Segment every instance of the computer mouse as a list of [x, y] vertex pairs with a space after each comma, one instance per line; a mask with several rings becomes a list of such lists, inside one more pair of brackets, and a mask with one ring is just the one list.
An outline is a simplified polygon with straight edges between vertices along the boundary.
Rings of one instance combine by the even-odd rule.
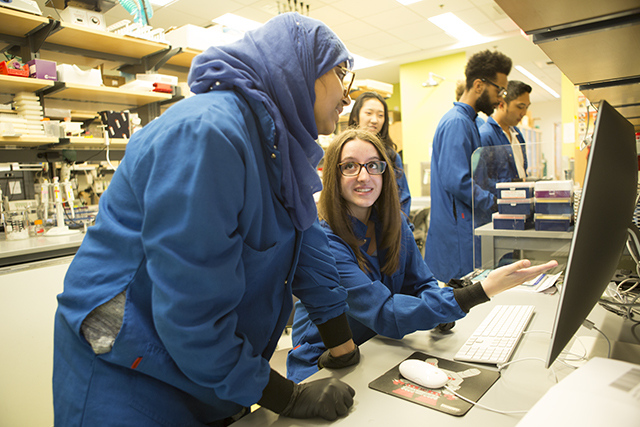
[[417, 384], [431, 389], [435, 389], [443, 387], [447, 383], [449, 379], [447, 374], [439, 368], [424, 361], [416, 359], [409, 359], [402, 362], [399, 366], [400, 374], [407, 379]]

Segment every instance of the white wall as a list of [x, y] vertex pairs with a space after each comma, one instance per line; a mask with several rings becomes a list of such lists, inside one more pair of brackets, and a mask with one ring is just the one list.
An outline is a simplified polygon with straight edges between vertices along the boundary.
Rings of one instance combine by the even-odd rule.
[[[563, 159], [555, 159], [554, 150], [554, 123], [562, 123], [561, 108], [561, 101], [559, 99], [552, 101], [532, 103], [529, 109], [530, 114], [534, 121], [534, 127], [538, 127], [542, 133], [543, 152], [544, 156], [547, 161], [547, 169], [549, 175], [553, 173], [556, 161], [561, 162]], [[561, 145], [561, 140], [557, 142]]]

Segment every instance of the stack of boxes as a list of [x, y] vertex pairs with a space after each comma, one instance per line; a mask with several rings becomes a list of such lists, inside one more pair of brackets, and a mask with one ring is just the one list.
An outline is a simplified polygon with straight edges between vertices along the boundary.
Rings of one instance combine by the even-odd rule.
[[534, 182], [505, 182], [496, 184], [496, 188], [498, 193], [498, 212], [492, 215], [493, 229], [524, 230], [532, 227], [534, 216]]
[[568, 231], [573, 223], [573, 183], [570, 179], [566, 181], [546, 181], [511, 183], [513, 182], [495, 184], [498, 194], [498, 212], [493, 214], [492, 219], [494, 229], [511, 230], [523, 230], [533, 227], [537, 230], [548, 231]]
[[44, 136], [44, 130], [42, 122], [43, 118], [43, 110], [38, 97], [34, 93], [26, 92], [18, 92], [14, 98], [14, 106], [19, 116], [21, 116], [25, 121], [26, 128], [24, 133], [30, 135]]
[[566, 181], [540, 181], [535, 183], [535, 229], [547, 231], [568, 231], [573, 223], [573, 183], [570, 179]]

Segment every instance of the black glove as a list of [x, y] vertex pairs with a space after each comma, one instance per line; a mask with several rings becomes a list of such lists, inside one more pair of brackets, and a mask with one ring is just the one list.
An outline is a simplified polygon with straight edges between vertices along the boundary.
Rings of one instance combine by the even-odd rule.
[[284, 416], [295, 418], [303, 418], [320, 417], [330, 420], [334, 420], [339, 416], [345, 415], [353, 404], [353, 398], [355, 391], [348, 385], [334, 378], [318, 380], [303, 384], [296, 384], [285, 378], [277, 372], [271, 369], [269, 381], [262, 394], [262, 398], [257, 402], [262, 406]]
[[319, 417], [332, 421], [339, 417], [348, 413], [349, 409], [353, 404], [353, 397], [356, 393], [349, 385], [334, 378], [327, 378], [306, 383], [294, 385], [294, 389], [289, 403], [280, 414], [292, 418], [308, 418]]
[[319, 358], [317, 364], [319, 369], [326, 368], [335, 369], [339, 369], [358, 364], [360, 360], [360, 353], [357, 345], [353, 351], [344, 355], [337, 357], [332, 356], [329, 350], [326, 350]]
[[454, 327], [455, 326], [455, 322], [450, 322], [446, 323], [442, 323], [438, 325], [435, 329], [440, 332], [444, 332], [448, 331]]

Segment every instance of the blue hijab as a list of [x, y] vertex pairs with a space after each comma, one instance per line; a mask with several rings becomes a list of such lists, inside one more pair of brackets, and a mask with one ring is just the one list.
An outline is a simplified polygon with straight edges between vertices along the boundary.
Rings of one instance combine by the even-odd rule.
[[345, 46], [331, 30], [320, 21], [293, 13], [284, 13], [270, 20], [260, 28], [246, 33], [240, 41], [224, 46], [213, 46], [194, 58], [188, 80], [191, 91], [197, 94], [215, 90], [227, 90], [233, 88], [256, 100], [263, 102], [275, 123], [276, 133], [276, 144], [282, 155], [283, 172], [281, 189], [284, 205], [297, 229], [306, 230], [318, 218], [313, 194], [323, 188], [316, 169], [324, 153], [322, 149], [316, 142], [318, 135], [313, 109], [315, 100], [315, 80], [339, 64], [347, 60], [350, 69], [353, 61]]

